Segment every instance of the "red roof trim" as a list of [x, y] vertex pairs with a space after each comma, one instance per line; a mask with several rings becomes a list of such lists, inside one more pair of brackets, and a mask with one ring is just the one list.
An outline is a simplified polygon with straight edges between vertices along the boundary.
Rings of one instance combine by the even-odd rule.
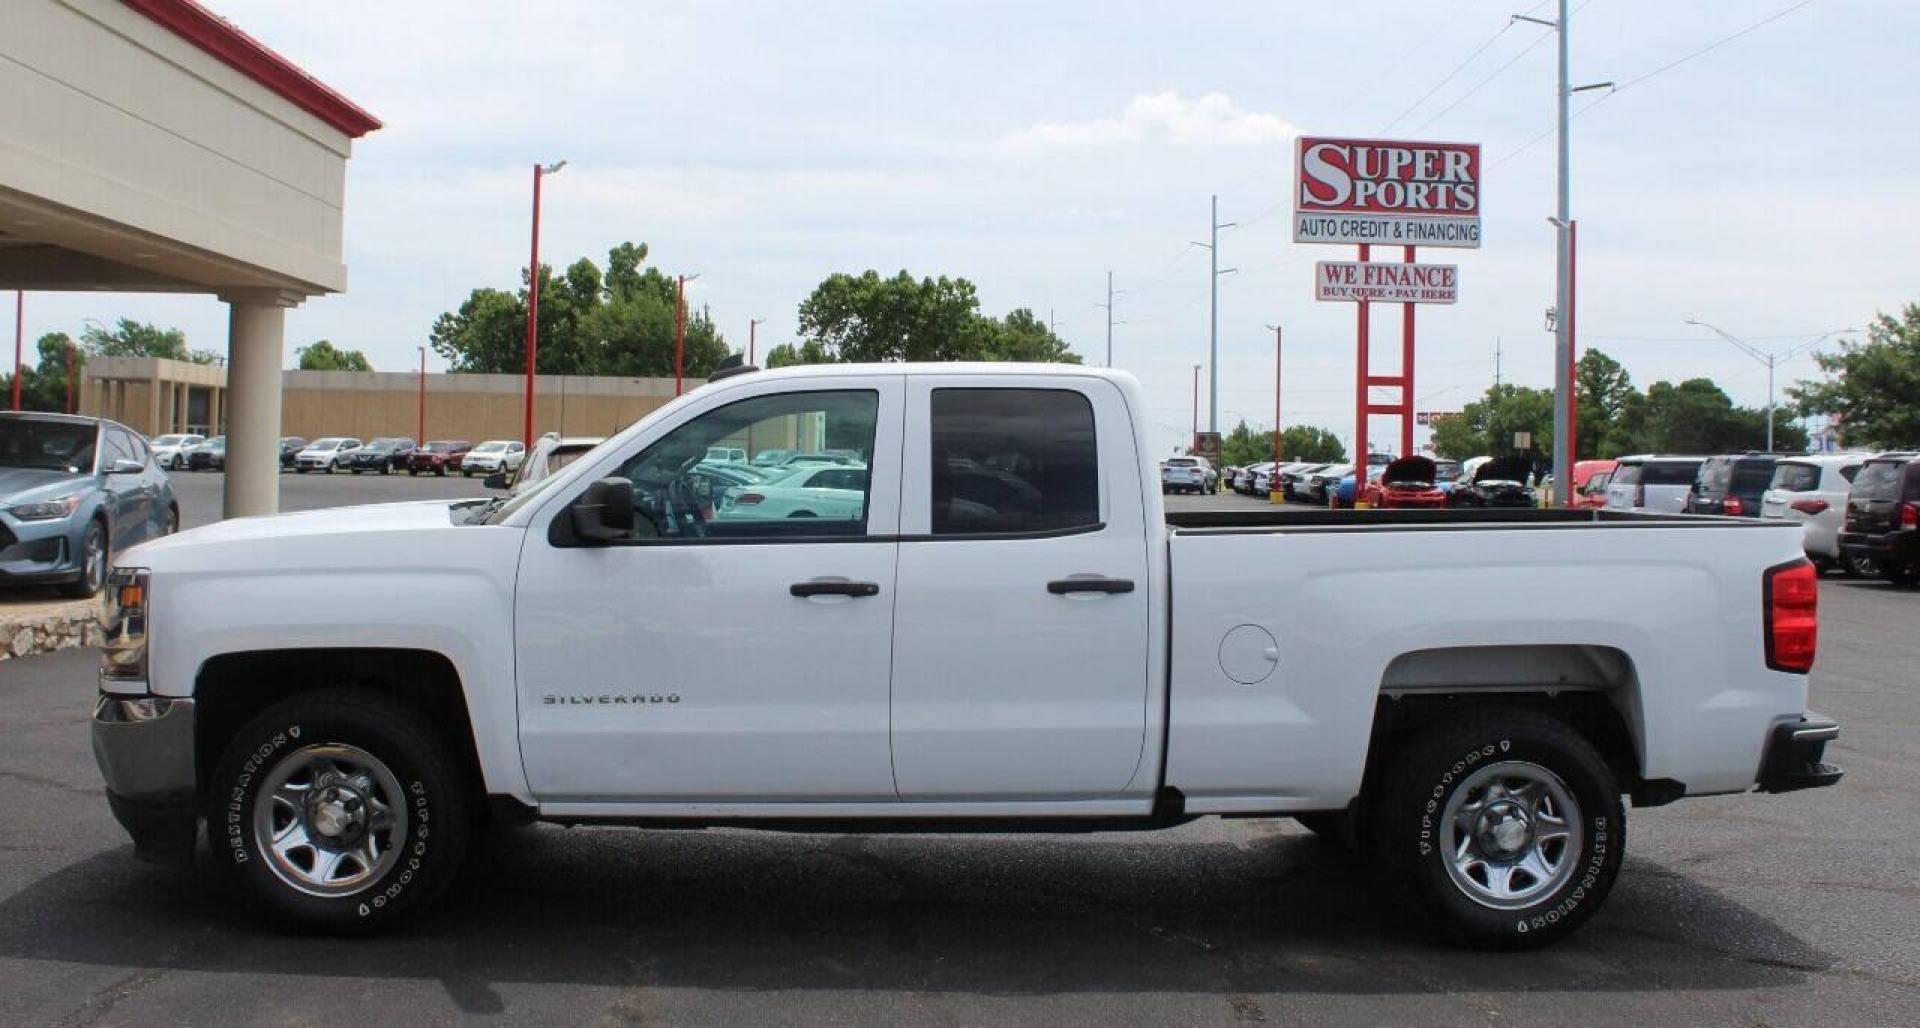
[[121, 0], [129, 7], [354, 139], [383, 127], [378, 119], [247, 34], [192, 0]]

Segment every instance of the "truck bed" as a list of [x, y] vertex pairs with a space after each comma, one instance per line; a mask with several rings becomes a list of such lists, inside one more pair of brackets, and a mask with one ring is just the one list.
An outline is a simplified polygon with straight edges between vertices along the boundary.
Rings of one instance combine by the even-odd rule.
[[1165, 523], [1177, 532], [1207, 534], [1307, 530], [1434, 527], [1459, 529], [1474, 527], [1502, 528], [1560, 528], [1588, 525], [1628, 527], [1766, 527], [1759, 519], [1675, 514], [1640, 513], [1600, 509], [1478, 508], [1359, 510], [1337, 510], [1294, 507], [1263, 509], [1235, 509], [1166, 511]]

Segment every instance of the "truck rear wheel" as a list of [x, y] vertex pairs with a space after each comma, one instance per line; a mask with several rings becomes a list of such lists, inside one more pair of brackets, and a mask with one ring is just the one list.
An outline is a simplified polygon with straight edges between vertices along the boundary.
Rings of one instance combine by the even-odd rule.
[[1527, 949], [1548, 945], [1574, 930], [1598, 909], [1619, 873], [1624, 851], [1624, 812], [1618, 784], [1605, 761], [1589, 742], [1560, 721], [1517, 707], [1484, 707], [1438, 725], [1415, 739], [1388, 777], [1372, 824], [1390, 875], [1411, 886], [1433, 915], [1442, 933], [1464, 944], [1491, 949]]
[[207, 816], [210, 841], [218, 861], [253, 899], [307, 926], [342, 933], [380, 930], [430, 903], [452, 880], [465, 856], [471, 820], [465, 782], [438, 735], [418, 712], [379, 693], [358, 689], [331, 689], [301, 694], [267, 709], [232, 737], [209, 783]]

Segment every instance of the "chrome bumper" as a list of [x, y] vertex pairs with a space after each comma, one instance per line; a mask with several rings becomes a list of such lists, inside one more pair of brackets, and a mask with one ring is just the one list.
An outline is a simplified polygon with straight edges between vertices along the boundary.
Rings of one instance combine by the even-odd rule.
[[197, 826], [197, 779], [195, 763], [195, 707], [194, 700], [102, 694], [94, 707], [91, 729], [92, 748], [105, 783], [111, 812], [131, 836], [138, 858], [154, 862], [173, 863], [191, 860]]

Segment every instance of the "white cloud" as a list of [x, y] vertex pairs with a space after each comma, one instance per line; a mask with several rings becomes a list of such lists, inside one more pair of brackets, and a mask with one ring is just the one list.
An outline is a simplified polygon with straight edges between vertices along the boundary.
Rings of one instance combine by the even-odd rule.
[[1004, 143], [1014, 146], [1096, 146], [1157, 141], [1177, 145], [1246, 146], [1289, 139], [1298, 132], [1294, 126], [1274, 114], [1240, 109], [1225, 93], [1208, 93], [1190, 101], [1175, 90], [1158, 93], [1136, 95], [1119, 115], [1076, 122], [1041, 122], [1005, 138]]

